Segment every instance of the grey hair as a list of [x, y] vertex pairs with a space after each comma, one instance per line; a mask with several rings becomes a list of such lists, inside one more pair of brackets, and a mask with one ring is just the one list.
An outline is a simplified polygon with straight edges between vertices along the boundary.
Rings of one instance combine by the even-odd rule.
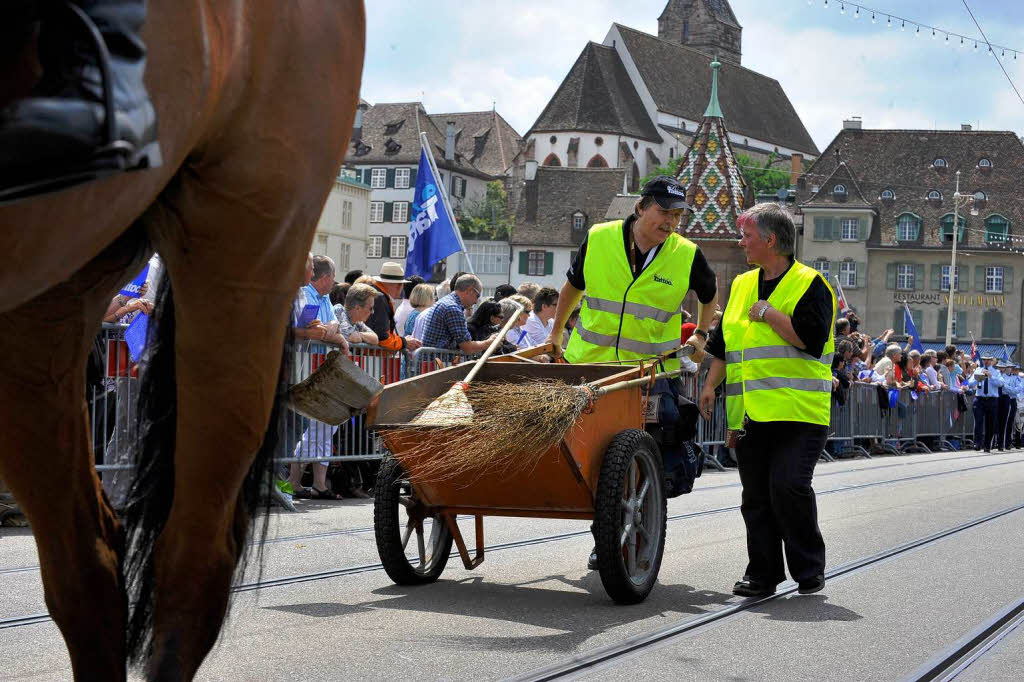
[[334, 262], [328, 257], [320, 255], [313, 255], [313, 270], [312, 279], [315, 280], [319, 279], [325, 275], [329, 274], [333, 277], [335, 270]]
[[885, 348], [885, 356], [891, 358], [898, 354], [902, 353], [902, 348], [897, 344], [891, 344]]
[[790, 256], [794, 255], [796, 230], [791, 217], [777, 204], [773, 202], [759, 203], [743, 212], [736, 222], [746, 218], [755, 221], [760, 237], [766, 241], [770, 235], [776, 235], [775, 250], [780, 255]]
[[479, 278], [472, 274], [465, 274], [456, 279], [454, 291], [466, 291], [472, 288], [482, 291], [482, 284]]
[[510, 298], [505, 298], [498, 302], [501, 309], [501, 314], [503, 322], [507, 321], [515, 312], [518, 303]]
[[357, 307], [366, 305], [368, 302], [372, 302], [379, 293], [377, 289], [371, 285], [356, 283], [351, 286], [346, 294], [345, 303], [346, 310], [351, 310]]

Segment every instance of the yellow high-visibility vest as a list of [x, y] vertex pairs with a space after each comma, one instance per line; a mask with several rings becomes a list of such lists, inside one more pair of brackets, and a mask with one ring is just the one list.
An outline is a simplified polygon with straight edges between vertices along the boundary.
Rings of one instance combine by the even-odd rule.
[[[831, 326], [822, 356], [814, 358], [785, 340], [766, 322], [751, 322], [748, 316], [749, 309], [758, 299], [758, 277], [760, 270], [756, 268], [735, 278], [721, 323], [726, 347], [726, 382], [725, 386], [727, 421], [730, 429], [742, 429], [745, 414], [755, 421], [792, 421], [828, 425], [830, 420], [832, 380], [831, 365], [834, 349], [834, 330]], [[790, 316], [801, 298], [820, 274], [814, 269], [795, 261], [768, 299], [772, 307]], [[836, 298], [832, 292], [832, 313], [835, 318]]]
[[[697, 248], [694, 243], [673, 232], [663, 243], [651, 262], [634, 281], [623, 239], [623, 220], [595, 225], [589, 230], [584, 268], [586, 290], [579, 319], [564, 355], [570, 363], [595, 363], [645, 359], [669, 351], [680, 346], [681, 304], [689, 289], [690, 271]], [[665, 362], [666, 370], [678, 368], [678, 359]]]

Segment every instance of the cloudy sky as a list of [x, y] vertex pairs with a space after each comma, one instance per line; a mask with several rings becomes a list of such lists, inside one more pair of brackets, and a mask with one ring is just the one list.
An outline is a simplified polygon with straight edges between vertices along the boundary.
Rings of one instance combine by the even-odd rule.
[[[871, 0], [866, 4], [879, 10], [872, 25], [870, 10], [853, 19], [854, 6], [845, 2], [846, 14], [840, 14], [840, 0], [796, 0], [730, 0], [743, 31], [743, 66], [779, 80], [819, 148], [825, 148], [847, 116], [862, 116], [865, 128], [958, 128], [961, 123], [1024, 134], [1024, 106], [983, 44], [975, 54], [972, 43], [961, 49], [959, 39], [939, 33], [934, 40], [928, 28], [915, 35], [916, 24], [886, 28], [885, 12], [967, 36], [979, 36], [962, 0]], [[657, 19], [667, 0], [510, 0], [468, 0], [433, 2], [402, 0], [371, 0], [368, 4], [368, 44], [362, 96], [372, 103], [422, 100], [430, 113], [491, 109], [492, 104], [522, 135], [530, 128], [588, 41], [602, 42], [613, 21], [656, 35]], [[1024, 50], [1024, 0], [967, 0], [991, 43]], [[1002, 63], [1019, 90], [1024, 94], [1024, 53], [1013, 59], [1009, 51]]]

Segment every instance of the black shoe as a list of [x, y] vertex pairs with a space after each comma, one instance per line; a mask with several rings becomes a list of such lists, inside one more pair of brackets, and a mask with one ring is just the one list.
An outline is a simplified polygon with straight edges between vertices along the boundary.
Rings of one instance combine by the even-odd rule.
[[812, 594], [822, 590], [825, 585], [825, 579], [824, 575], [820, 574], [808, 579], [798, 581], [798, 593], [803, 595]]
[[588, 560], [587, 567], [590, 570], [598, 570], [598, 560], [597, 551], [595, 546], [590, 555]]
[[127, 171], [160, 166], [162, 162], [157, 136], [155, 110], [144, 86], [145, 49], [138, 35], [145, 13], [145, 0], [102, 0], [88, 3], [87, 11], [72, 2], [57, 5], [52, 14], [43, 18], [40, 40], [40, 56], [46, 74], [30, 96], [15, 101], [0, 112], [0, 205]]
[[745, 597], [760, 597], [772, 595], [776, 592], [776, 583], [765, 583], [746, 577], [735, 583], [732, 591], [734, 595]]

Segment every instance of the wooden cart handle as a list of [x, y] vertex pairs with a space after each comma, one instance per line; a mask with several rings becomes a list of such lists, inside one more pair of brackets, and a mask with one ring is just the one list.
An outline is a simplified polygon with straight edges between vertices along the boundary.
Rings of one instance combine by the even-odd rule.
[[[681, 368], [672, 371], [648, 375], [635, 379], [622, 381], [606, 386], [600, 387], [594, 390], [594, 398], [600, 397], [609, 393], [629, 388], [647, 385], [653, 385], [653, 381], [660, 379], [666, 379], [680, 376], [685, 371]], [[683, 346], [678, 352], [684, 357], [689, 357], [695, 350], [693, 346]]]
[[515, 303], [515, 310], [492, 341], [482, 356], [476, 362], [474, 366], [462, 382], [467, 384], [472, 381], [483, 365], [491, 356], [500, 344], [502, 340], [517, 320], [519, 315], [523, 312], [524, 308], [523, 304]]

